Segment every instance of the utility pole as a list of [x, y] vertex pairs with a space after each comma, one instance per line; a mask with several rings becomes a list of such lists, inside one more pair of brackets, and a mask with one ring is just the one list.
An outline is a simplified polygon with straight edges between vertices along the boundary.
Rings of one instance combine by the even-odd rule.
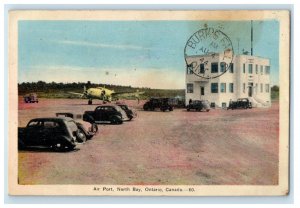
[[251, 56], [253, 56], [253, 20], [251, 20]]

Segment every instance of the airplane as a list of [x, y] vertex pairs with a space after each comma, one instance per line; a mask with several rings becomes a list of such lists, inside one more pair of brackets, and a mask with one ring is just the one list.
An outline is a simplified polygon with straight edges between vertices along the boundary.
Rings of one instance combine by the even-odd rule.
[[90, 99], [88, 101], [88, 105], [92, 105], [92, 100], [94, 99], [98, 99], [103, 101], [103, 103], [107, 102], [111, 102], [113, 98], [114, 97], [121, 94], [125, 94], [129, 96], [134, 96], [138, 99], [139, 99], [139, 95], [145, 93], [143, 92], [139, 92], [139, 90], [138, 90], [135, 92], [120, 92], [118, 93], [113, 90], [108, 89], [104, 87], [97, 87], [86, 89], [86, 86], [84, 86], [84, 90], [83, 93], [69, 92], [68, 93], [76, 95], [78, 95], [82, 98]]

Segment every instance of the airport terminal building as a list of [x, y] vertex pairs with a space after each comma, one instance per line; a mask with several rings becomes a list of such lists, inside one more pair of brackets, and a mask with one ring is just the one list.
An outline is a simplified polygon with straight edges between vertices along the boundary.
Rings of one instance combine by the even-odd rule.
[[[189, 103], [190, 99], [195, 100], [207, 100], [211, 103], [211, 107], [222, 108], [228, 107], [230, 100], [234, 101], [240, 98], [249, 98], [249, 99], [254, 107], [267, 107], [271, 106], [270, 71], [270, 61], [269, 59], [256, 56], [244, 55], [237, 55], [233, 57], [231, 65], [227, 68], [219, 54], [213, 56], [209, 55], [200, 55], [187, 57], [188, 63], [198, 63], [193, 67], [188, 65], [186, 69], [186, 88], [185, 99], [186, 105]], [[203, 62], [199, 62], [204, 59], [209, 60], [205, 66]], [[196, 65], [199, 69], [195, 69]], [[203, 78], [205, 77], [211, 77], [209, 78]], [[199, 76], [195, 75], [198, 73]]]

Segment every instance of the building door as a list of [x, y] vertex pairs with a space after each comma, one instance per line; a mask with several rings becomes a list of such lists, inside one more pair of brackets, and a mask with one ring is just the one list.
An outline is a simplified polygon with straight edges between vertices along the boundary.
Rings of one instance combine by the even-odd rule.
[[200, 88], [201, 94], [202, 97], [204, 94], [204, 87], [201, 86]]
[[253, 93], [253, 83], [249, 83], [248, 86], [248, 97], [252, 97]]

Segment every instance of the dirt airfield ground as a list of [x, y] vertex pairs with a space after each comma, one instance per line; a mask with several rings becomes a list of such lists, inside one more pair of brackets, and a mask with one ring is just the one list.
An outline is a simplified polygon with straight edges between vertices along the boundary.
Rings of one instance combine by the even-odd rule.
[[[212, 184], [219, 185], [272, 185], [278, 183], [278, 159], [279, 107], [277, 102], [273, 103], [271, 108], [265, 108], [245, 110], [224, 110], [218, 109], [207, 112], [188, 112], [184, 109], [176, 109], [172, 112], [146, 112], [141, 110], [143, 102], [137, 105], [137, 101], [125, 101], [129, 106], [133, 106], [137, 109], [138, 117], [121, 125], [99, 125], [99, 134], [85, 144], [79, 145], [75, 151], [60, 153], [44, 149], [34, 149], [19, 151], [19, 184], [100, 184], [123, 185], [207, 185]], [[20, 98], [19, 103], [19, 127], [25, 126], [30, 119], [38, 117], [54, 117], [56, 112], [70, 112], [81, 115], [85, 110], [93, 110], [101, 101], [94, 101], [95, 105], [87, 106], [87, 100], [75, 99], [40, 99], [39, 104], [25, 104]]]

